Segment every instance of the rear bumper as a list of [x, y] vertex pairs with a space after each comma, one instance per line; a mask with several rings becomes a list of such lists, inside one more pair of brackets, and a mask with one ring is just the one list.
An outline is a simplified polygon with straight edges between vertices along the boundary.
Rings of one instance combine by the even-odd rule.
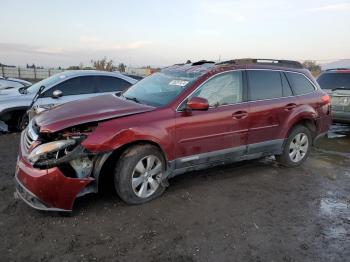
[[341, 123], [350, 124], [350, 112], [342, 111], [338, 111], [332, 110], [332, 114], [333, 122]]
[[17, 164], [15, 179], [16, 189], [16, 196], [32, 207], [36, 209], [50, 211], [72, 211], [74, 201], [77, 196], [87, 185], [91, 183], [94, 179], [90, 177], [82, 179], [66, 177], [57, 167], [45, 170], [35, 169], [28, 163], [24, 159], [20, 157]]

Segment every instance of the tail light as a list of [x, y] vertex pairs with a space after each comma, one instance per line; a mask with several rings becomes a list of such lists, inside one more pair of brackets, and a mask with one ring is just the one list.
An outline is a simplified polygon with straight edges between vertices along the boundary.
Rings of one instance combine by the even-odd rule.
[[327, 94], [326, 94], [322, 96], [321, 99], [324, 105], [325, 104], [330, 104], [330, 96]]
[[331, 113], [331, 106], [330, 102], [331, 104], [330, 96], [328, 94], [324, 94], [321, 98], [322, 102], [322, 106], [321, 107], [323, 111], [326, 115], [330, 115]]

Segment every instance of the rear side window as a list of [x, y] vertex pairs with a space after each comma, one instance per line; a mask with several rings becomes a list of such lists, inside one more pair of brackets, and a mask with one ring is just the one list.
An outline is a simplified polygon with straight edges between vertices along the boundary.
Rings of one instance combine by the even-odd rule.
[[247, 70], [248, 79], [250, 96], [250, 101], [268, 99], [282, 97], [283, 95], [283, 90], [280, 72], [276, 71], [258, 70]]
[[291, 86], [295, 94], [298, 95], [306, 94], [314, 91], [315, 89], [313, 85], [311, 83], [304, 75], [296, 73], [293, 73], [287, 72], [286, 75]]
[[122, 91], [126, 89], [132, 85], [128, 82], [122, 79], [116, 77], [108, 76], [101, 76], [97, 78], [99, 78], [99, 82], [97, 88], [97, 92], [113, 92]]
[[321, 88], [326, 89], [335, 89], [339, 88], [344, 89], [350, 89], [350, 73], [325, 73], [321, 75], [317, 80]]

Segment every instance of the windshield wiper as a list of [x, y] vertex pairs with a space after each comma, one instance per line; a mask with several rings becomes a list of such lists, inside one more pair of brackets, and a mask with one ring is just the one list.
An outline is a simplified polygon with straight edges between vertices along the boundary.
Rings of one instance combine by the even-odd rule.
[[30, 103], [29, 109], [33, 106], [36, 101], [42, 93], [45, 88], [45, 86], [40, 86], [39, 90], [37, 92], [33, 98], [31, 104]]
[[142, 103], [135, 97], [131, 97], [123, 96], [125, 99], [133, 101], [137, 103]]

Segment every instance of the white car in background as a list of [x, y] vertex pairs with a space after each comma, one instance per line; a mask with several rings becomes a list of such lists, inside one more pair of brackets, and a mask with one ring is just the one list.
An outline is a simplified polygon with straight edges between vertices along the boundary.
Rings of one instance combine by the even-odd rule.
[[17, 88], [0, 90], [0, 131], [23, 130], [28, 122], [28, 117], [27, 112], [30, 107], [39, 107], [48, 108], [60, 104], [72, 101], [110, 93], [116, 93], [126, 89], [138, 81], [134, 79], [117, 72], [112, 72], [89, 70], [77, 70], [75, 71], [66, 71], [52, 76], [34, 84], [28, 87]]
[[32, 85], [32, 83], [31, 82], [20, 79], [13, 78], [9, 78], [1, 77], [0, 75], [0, 90], [13, 89], [18, 89], [24, 87], [28, 87]]

